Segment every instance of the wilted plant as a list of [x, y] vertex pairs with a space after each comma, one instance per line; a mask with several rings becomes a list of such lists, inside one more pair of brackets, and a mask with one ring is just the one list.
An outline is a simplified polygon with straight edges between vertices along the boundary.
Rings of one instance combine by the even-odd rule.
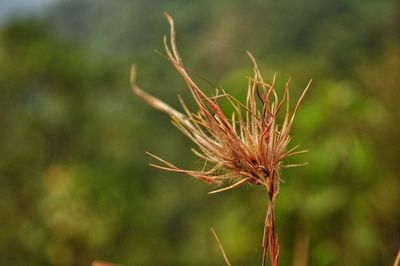
[[[186, 82], [199, 109], [197, 112], [191, 112], [183, 100], [179, 97], [184, 112], [179, 112], [165, 103], [141, 90], [136, 83], [136, 68], [132, 67], [131, 78], [131, 85], [136, 94], [154, 108], [167, 113], [172, 119], [173, 124], [195, 143], [198, 149], [191, 149], [196, 155], [205, 162], [202, 170], [184, 170], [152, 154], [148, 153], [164, 165], [150, 164], [153, 166], [165, 170], [185, 173], [203, 181], [220, 185], [226, 183], [230, 184], [209, 193], [217, 193], [231, 189], [246, 183], [264, 186], [268, 193], [268, 208], [266, 216], [262, 244], [263, 248], [262, 265], [266, 265], [266, 258], [269, 249], [271, 265], [278, 265], [279, 249], [278, 240], [275, 230], [275, 202], [279, 189], [280, 178], [279, 173], [281, 167], [292, 167], [301, 165], [286, 165], [281, 162], [286, 158], [306, 151], [297, 151], [299, 146], [286, 150], [291, 138], [289, 134], [292, 127], [295, 115], [310, 85], [310, 81], [299, 98], [293, 110], [290, 110], [289, 98], [289, 91], [290, 79], [286, 84], [283, 97], [279, 101], [275, 88], [275, 76], [271, 84], [265, 83], [254, 58], [248, 51], [249, 57], [253, 65], [254, 71], [254, 78], [249, 78], [247, 98], [244, 104], [222, 89], [221, 93], [217, 88], [215, 95], [210, 97], [203, 93], [190, 77], [183, 64], [175, 43], [175, 36], [174, 23], [171, 17], [165, 12], [166, 18], [170, 25], [170, 46], [165, 35], [164, 38], [164, 45], [167, 57]], [[233, 108], [232, 115], [228, 118], [222, 111], [218, 101], [223, 98], [227, 99]], [[285, 109], [285, 114], [281, 126], [277, 120], [278, 112]]]

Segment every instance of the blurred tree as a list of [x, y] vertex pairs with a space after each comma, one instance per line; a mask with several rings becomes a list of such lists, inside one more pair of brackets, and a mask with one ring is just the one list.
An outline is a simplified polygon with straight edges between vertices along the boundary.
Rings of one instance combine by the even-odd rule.
[[0, 265], [87, 265], [96, 258], [128, 265], [220, 265], [222, 260], [208, 227], [215, 227], [234, 266], [259, 264], [265, 197], [261, 191], [245, 188], [215, 196], [205, 196], [208, 188], [180, 175], [167, 174], [149, 168], [143, 151], [150, 150], [183, 166], [192, 162], [194, 157], [188, 156], [189, 142], [170, 125], [165, 117], [141, 103], [130, 91], [128, 81], [130, 64], [134, 62], [139, 66], [138, 77], [142, 86], [166, 101], [176, 103], [176, 94], [189, 95], [180, 79], [169, 67], [168, 62], [154, 53], [153, 49], [161, 50], [161, 37], [168, 29], [161, 12], [167, 9], [176, 19], [179, 47], [186, 65], [209, 93], [214, 89], [198, 76], [203, 76], [242, 99], [251, 65], [246, 61], [245, 50], [252, 50], [267, 78], [277, 72], [277, 84], [282, 87], [289, 74], [294, 76], [292, 92], [295, 96], [312, 76], [315, 80], [298, 117], [294, 130], [293, 144], [301, 143], [312, 152], [301, 157], [311, 165], [282, 173], [284, 180], [278, 202], [277, 225], [281, 243], [282, 265], [289, 265], [302, 254], [308, 253], [310, 265], [391, 265], [400, 240], [399, 175], [400, 144], [397, 137], [400, 130], [397, 103], [399, 99], [397, 76], [400, 68], [399, 2], [394, 0], [378, 1], [255, 1], [97, 1], [61, 1], [53, 6], [43, 19], [14, 20], [2, 27], [0, 34], [0, 219]]

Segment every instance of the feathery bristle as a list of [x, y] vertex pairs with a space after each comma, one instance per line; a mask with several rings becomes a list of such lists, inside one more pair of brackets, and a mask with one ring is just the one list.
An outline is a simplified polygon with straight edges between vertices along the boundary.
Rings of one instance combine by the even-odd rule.
[[[281, 163], [287, 157], [306, 152], [307, 151], [297, 151], [298, 145], [287, 151], [287, 147], [291, 139], [289, 134], [294, 122], [295, 115], [309, 88], [311, 81], [307, 85], [298, 100], [292, 112], [290, 108], [289, 93], [290, 78], [286, 84], [283, 97], [279, 100], [275, 87], [275, 75], [270, 85], [263, 78], [253, 55], [249, 51], [247, 54], [253, 66], [254, 76], [249, 81], [246, 102], [242, 103], [224, 90], [219, 94], [217, 89], [215, 96], [207, 96], [196, 84], [191, 78], [184, 67], [175, 42], [176, 38], [173, 19], [169, 14], [164, 14], [170, 26], [170, 38], [164, 37], [163, 41], [167, 58], [185, 81], [198, 108], [197, 112], [191, 112], [180, 96], [179, 99], [184, 112], [179, 112], [162, 101], [148, 94], [139, 88], [136, 82], [136, 67], [132, 66], [131, 77], [131, 86], [135, 93], [152, 107], [168, 114], [171, 118], [174, 125], [196, 145], [198, 149], [192, 149], [195, 155], [205, 162], [202, 170], [184, 170], [152, 154], [147, 153], [163, 165], [149, 164], [154, 167], [169, 171], [185, 173], [206, 182], [220, 184], [228, 180], [232, 183], [208, 193], [213, 194], [233, 189], [246, 183], [262, 185], [268, 190], [269, 202], [264, 230], [262, 266], [266, 264], [266, 255], [269, 247], [272, 266], [278, 264], [279, 247], [274, 227], [274, 214], [275, 198], [279, 190], [279, 172], [281, 167], [291, 167], [300, 166], [305, 164], [291, 164], [285, 165]], [[232, 107], [232, 114], [226, 117], [217, 101], [223, 98], [227, 99]], [[277, 120], [277, 116], [283, 109], [285, 113], [282, 125]], [[261, 109], [257, 103], [259, 99], [262, 104]], [[285, 104], [287, 108], [282, 108]], [[211, 164], [211, 168], [206, 167]]]

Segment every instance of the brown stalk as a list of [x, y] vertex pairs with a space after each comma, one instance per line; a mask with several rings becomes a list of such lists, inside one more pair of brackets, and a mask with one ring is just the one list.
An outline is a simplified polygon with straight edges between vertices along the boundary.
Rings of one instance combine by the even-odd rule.
[[[262, 246], [263, 247], [262, 266], [266, 265], [268, 251], [272, 266], [278, 265], [279, 251], [278, 240], [275, 229], [275, 198], [279, 191], [279, 172], [281, 167], [291, 167], [298, 166], [302, 164], [283, 165], [282, 161], [287, 157], [306, 152], [297, 150], [298, 146], [288, 150], [287, 147], [291, 139], [289, 134], [293, 124], [296, 113], [310, 85], [311, 81], [307, 85], [297, 102], [292, 112], [289, 103], [289, 90], [290, 80], [287, 82], [282, 99], [279, 99], [275, 89], [275, 75], [270, 85], [265, 82], [254, 58], [251, 53], [247, 52], [249, 58], [252, 63], [254, 75], [249, 81], [246, 102], [242, 103], [222, 89], [222, 95], [217, 90], [214, 96], [208, 97], [195, 83], [190, 77], [184, 67], [175, 42], [176, 38], [173, 19], [165, 12], [166, 18], [170, 26], [170, 38], [164, 37], [164, 46], [167, 58], [185, 81], [198, 108], [197, 112], [191, 112], [183, 100], [179, 99], [184, 112], [179, 112], [165, 103], [141, 90], [136, 82], [136, 68], [132, 66], [131, 77], [131, 85], [135, 93], [154, 108], [166, 113], [170, 116], [174, 125], [196, 145], [198, 149], [192, 149], [195, 155], [205, 162], [202, 170], [188, 170], [182, 169], [152, 154], [148, 153], [162, 165], [150, 164], [153, 166], [164, 170], [184, 173], [206, 182], [225, 186], [213, 190], [209, 194], [222, 192], [247, 184], [262, 185], [268, 192], [268, 204], [265, 222]], [[226, 117], [219, 104], [220, 99], [225, 99], [232, 105], [232, 114]], [[282, 125], [277, 120], [278, 112], [286, 111]], [[260, 109], [257, 100], [261, 102], [262, 106]], [[225, 184], [228, 180], [231, 184]], [[225, 258], [225, 253], [222, 249]]]
[[294, 251], [292, 265], [295, 266], [307, 266], [308, 264], [309, 244], [310, 238], [310, 234], [307, 227], [303, 227], [297, 231], [295, 239]]
[[211, 228], [211, 230], [217, 242], [223, 256], [225, 262], [227, 266], [231, 266], [231, 263], [230, 263], [228, 258], [223, 247], [221, 242], [217, 234], [213, 228]]
[[396, 266], [400, 266], [400, 250], [399, 248], [394, 264], [392, 265]]

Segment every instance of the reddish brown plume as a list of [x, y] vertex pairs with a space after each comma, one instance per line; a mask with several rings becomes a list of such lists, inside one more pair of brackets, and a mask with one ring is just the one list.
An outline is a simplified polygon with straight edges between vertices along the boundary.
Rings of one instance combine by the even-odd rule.
[[[229, 184], [210, 192], [210, 194], [225, 191], [239, 186], [246, 183], [261, 185], [267, 189], [269, 202], [265, 224], [263, 243], [263, 258], [262, 265], [266, 264], [267, 251], [269, 246], [271, 265], [277, 265], [279, 252], [278, 242], [274, 226], [274, 214], [275, 198], [279, 190], [279, 171], [281, 167], [292, 167], [301, 165], [286, 165], [281, 162], [286, 158], [307, 151], [298, 151], [298, 145], [287, 151], [287, 147], [291, 139], [289, 133], [292, 127], [295, 115], [310, 85], [310, 81], [297, 101], [293, 110], [290, 109], [289, 100], [289, 91], [290, 79], [286, 84], [283, 96], [279, 101], [275, 88], [275, 76], [271, 84], [265, 82], [254, 58], [248, 51], [247, 55], [253, 65], [254, 76], [248, 79], [247, 98], [244, 104], [222, 89], [216, 91], [215, 96], [207, 96], [195, 83], [188, 74], [176, 47], [174, 23], [169, 15], [165, 14], [170, 27], [170, 36], [169, 41], [164, 35], [164, 45], [167, 57], [174, 67], [184, 79], [198, 108], [196, 112], [191, 112], [183, 100], [179, 97], [183, 112], [179, 112], [165, 103], [141, 90], [136, 83], [136, 68], [132, 66], [131, 77], [131, 84], [134, 92], [151, 106], [168, 114], [177, 128], [193, 141], [197, 148], [193, 150], [194, 154], [204, 161], [204, 167], [200, 170], [184, 170], [152, 154], [148, 153], [162, 164], [152, 164], [150, 165], [165, 170], [184, 173], [209, 183], [222, 184]], [[232, 114], [228, 117], [223, 113], [219, 104], [221, 99], [226, 99], [232, 105]], [[279, 112], [285, 112], [282, 123], [278, 124], [277, 117]]]

